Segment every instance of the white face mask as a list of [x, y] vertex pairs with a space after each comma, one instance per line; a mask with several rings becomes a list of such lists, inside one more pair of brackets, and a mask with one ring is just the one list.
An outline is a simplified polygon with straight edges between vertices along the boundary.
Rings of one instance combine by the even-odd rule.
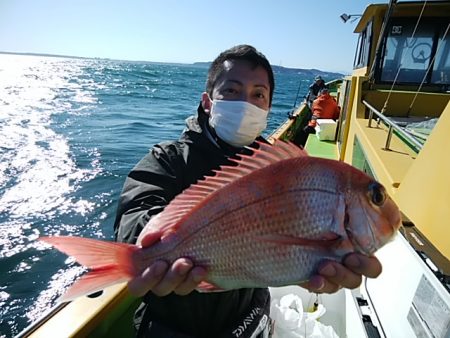
[[235, 147], [241, 147], [249, 145], [257, 138], [266, 127], [267, 121], [268, 109], [267, 111], [245, 101], [213, 100], [210, 113], [209, 124], [215, 131], [218, 137], [227, 143]]

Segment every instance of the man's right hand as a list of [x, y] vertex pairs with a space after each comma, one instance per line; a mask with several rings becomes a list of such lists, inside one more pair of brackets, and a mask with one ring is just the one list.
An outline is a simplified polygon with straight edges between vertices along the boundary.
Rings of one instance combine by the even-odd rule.
[[197, 286], [206, 276], [206, 270], [201, 267], [194, 267], [191, 260], [184, 258], [179, 258], [170, 266], [164, 261], [157, 261], [147, 268], [139, 275], [129, 281], [128, 286], [131, 294], [138, 297], [144, 296], [149, 291], [158, 296], [165, 296], [173, 292], [179, 295], [186, 295], [193, 291]]

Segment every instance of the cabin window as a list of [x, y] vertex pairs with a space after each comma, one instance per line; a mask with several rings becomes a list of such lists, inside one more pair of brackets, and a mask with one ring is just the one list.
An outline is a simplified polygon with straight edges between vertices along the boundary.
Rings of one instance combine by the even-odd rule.
[[438, 40], [438, 41], [433, 69], [432, 77], [431, 79], [432, 83], [441, 84], [450, 84], [450, 32], [447, 32], [447, 35], [444, 39], [444, 33], [442, 30]]
[[357, 46], [354, 62], [354, 69], [364, 67], [368, 65], [370, 52], [371, 48], [372, 26], [372, 22], [369, 22], [365, 29], [360, 33]]
[[355, 167], [359, 169], [367, 174], [373, 178], [376, 179], [376, 178], [372, 169], [367, 159], [358, 137], [355, 136], [353, 145], [352, 164]]
[[[379, 76], [381, 82], [390, 82], [410, 84], [418, 84], [422, 83], [427, 84], [449, 83], [450, 62], [448, 58], [450, 45], [450, 41], [448, 37], [443, 40], [443, 34], [446, 26], [440, 24], [435, 22], [427, 22], [425, 18], [420, 22], [413, 36], [416, 20], [411, 20], [400, 19], [393, 22], [388, 26], [387, 36], [384, 43], [383, 58], [381, 61], [381, 76]], [[434, 66], [430, 66], [434, 59]]]

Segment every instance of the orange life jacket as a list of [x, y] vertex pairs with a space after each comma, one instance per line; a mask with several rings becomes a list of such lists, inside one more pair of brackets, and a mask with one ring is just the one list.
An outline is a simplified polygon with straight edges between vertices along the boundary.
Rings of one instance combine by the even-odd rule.
[[340, 108], [334, 98], [328, 93], [323, 93], [319, 97], [315, 99], [312, 105], [312, 111], [313, 115], [311, 120], [308, 124], [309, 126], [314, 127], [316, 126], [316, 119], [333, 119], [335, 120], [339, 118]]

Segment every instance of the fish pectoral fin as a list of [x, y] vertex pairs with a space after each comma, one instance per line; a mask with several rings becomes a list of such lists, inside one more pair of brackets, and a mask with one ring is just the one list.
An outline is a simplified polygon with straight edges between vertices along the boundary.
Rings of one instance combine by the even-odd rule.
[[165, 233], [159, 230], [155, 230], [157, 231], [150, 231], [143, 235], [140, 239], [140, 244], [142, 248], [147, 248], [160, 241], [169, 234], [171, 234], [169, 232]]
[[325, 247], [329, 247], [337, 245], [341, 240], [341, 236], [333, 232], [325, 233], [321, 238], [307, 238], [291, 236], [290, 235], [274, 234], [259, 237], [258, 239], [262, 241], [269, 242], [282, 245], [291, 245], [308, 246]]
[[204, 281], [203, 281], [199, 283], [199, 284], [196, 288], [197, 291], [200, 292], [204, 293], [213, 292], [220, 292], [227, 291], [211, 283]]

